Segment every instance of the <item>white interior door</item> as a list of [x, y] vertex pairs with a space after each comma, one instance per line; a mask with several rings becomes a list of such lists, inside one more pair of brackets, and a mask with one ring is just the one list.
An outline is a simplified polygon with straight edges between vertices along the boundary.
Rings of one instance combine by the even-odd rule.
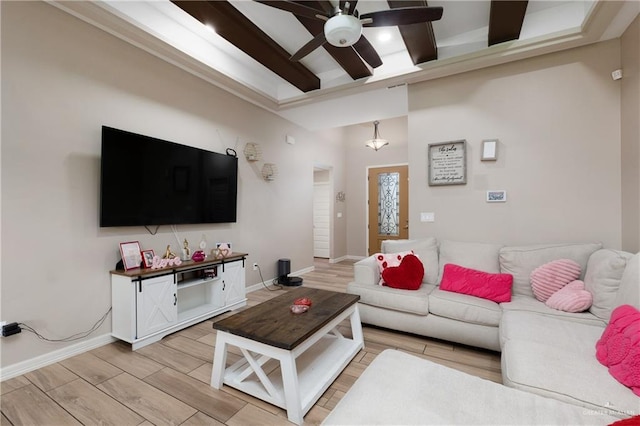
[[326, 258], [330, 258], [330, 207], [329, 182], [316, 182], [314, 185], [313, 208], [313, 228], [314, 250], [314, 257]]

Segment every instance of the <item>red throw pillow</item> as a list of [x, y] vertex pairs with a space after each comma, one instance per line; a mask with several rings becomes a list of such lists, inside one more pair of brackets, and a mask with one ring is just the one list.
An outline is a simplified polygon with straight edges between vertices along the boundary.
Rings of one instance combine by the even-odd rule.
[[498, 303], [511, 301], [511, 290], [513, 282], [513, 277], [511, 274], [495, 273], [489, 273], [460, 266], [453, 264], [445, 264], [443, 272], [443, 276], [440, 285], [440, 289], [442, 290], [460, 293], [487, 299]]
[[421, 261], [414, 255], [409, 254], [409, 255], [404, 256], [399, 266], [392, 267], [388, 267], [381, 273], [386, 286], [399, 289], [416, 290], [420, 288], [424, 274], [424, 267]]
[[609, 425], [610, 426], [636, 426], [640, 425], [640, 415], [636, 416], [635, 416], [620, 420], [614, 422]]
[[640, 396], [640, 311], [630, 305], [622, 305], [613, 310], [610, 320], [601, 337], [596, 344], [596, 357], [600, 363], [608, 367], [610, 374], [622, 384], [630, 388], [635, 394]]
[[383, 275], [384, 270], [389, 267], [395, 267], [399, 266], [402, 260], [405, 256], [410, 254], [414, 254], [413, 250], [395, 253], [377, 253], [375, 256], [377, 263], [379, 267], [380, 276], [379, 285], [385, 285]]

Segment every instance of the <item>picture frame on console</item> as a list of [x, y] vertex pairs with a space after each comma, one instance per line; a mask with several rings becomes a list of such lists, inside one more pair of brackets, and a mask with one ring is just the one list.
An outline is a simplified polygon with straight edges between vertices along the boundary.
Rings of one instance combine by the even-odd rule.
[[122, 260], [125, 270], [139, 268], [142, 262], [142, 257], [139, 242], [137, 241], [132, 241], [128, 242], [120, 243], [120, 252]]
[[145, 250], [141, 251], [142, 259], [143, 264], [145, 268], [150, 268], [152, 265], [155, 254], [153, 249], [148, 249], [150, 250]]

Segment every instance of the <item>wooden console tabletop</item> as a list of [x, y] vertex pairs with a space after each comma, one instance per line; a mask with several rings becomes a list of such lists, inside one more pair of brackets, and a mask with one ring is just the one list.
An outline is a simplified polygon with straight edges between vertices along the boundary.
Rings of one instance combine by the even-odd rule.
[[174, 272], [192, 268], [210, 265], [214, 266], [242, 259], [249, 255], [246, 253], [238, 253], [234, 252], [226, 257], [217, 259], [209, 257], [203, 261], [197, 262], [190, 260], [184, 261], [178, 266], [174, 265], [156, 269], [146, 268], [136, 268], [128, 270], [113, 270], [109, 272], [112, 274], [130, 277], [134, 277], [158, 274], [169, 272]]

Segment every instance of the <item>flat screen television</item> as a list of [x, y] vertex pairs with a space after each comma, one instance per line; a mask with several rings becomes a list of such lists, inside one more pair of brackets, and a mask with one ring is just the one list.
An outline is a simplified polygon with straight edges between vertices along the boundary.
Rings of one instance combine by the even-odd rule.
[[235, 155], [222, 154], [104, 126], [102, 130], [100, 204], [100, 227], [191, 224], [236, 222], [238, 161]]

